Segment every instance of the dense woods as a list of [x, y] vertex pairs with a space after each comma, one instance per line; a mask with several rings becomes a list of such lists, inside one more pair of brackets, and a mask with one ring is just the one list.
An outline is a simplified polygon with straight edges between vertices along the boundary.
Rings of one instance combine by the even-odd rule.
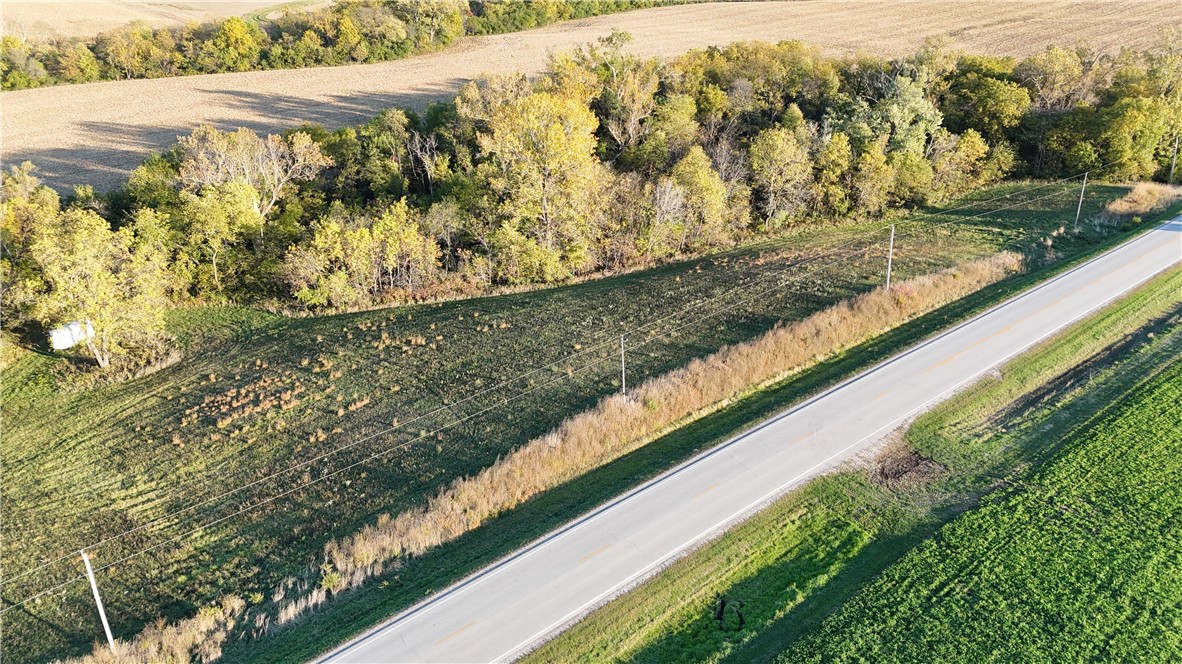
[[[619, 271], [719, 248], [794, 226], [873, 216], [944, 201], [1011, 174], [1046, 179], [1083, 172], [1116, 180], [1169, 179], [1176, 137], [1182, 132], [1182, 39], [1168, 33], [1154, 49], [1109, 58], [1081, 48], [1052, 48], [1024, 60], [957, 53], [936, 39], [907, 59], [829, 58], [798, 42], [748, 43], [695, 51], [664, 62], [627, 53], [628, 34], [617, 34], [553, 58], [546, 72], [532, 80], [520, 75], [487, 77], [467, 84], [452, 102], [431, 104], [422, 114], [391, 108], [361, 126], [330, 131], [309, 124], [275, 137], [203, 127], [136, 169], [125, 188], [102, 195], [83, 185], [64, 199], [38, 182], [33, 164], [14, 167], [3, 177], [3, 302], [6, 328], [28, 329], [87, 319], [97, 328], [90, 355], [100, 364], [144, 361], [167, 347], [161, 312], [175, 303], [236, 301], [289, 310], [338, 310], [486, 292], [495, 287], [557, 282], [602, 271]], [[85, 279], [103, 288], [80, 288]]]
[[57, 84], [256, 70], [381, 62], [442, 48], [463, 34], [484, 35], [524, 30], [560, 21], [659, 5], [684, 4], [690, 0], [447, 0], [341, 0], [326, 8], [312, 11], [290, 10], [273, 19], [231, 17], [225, 20], [154, 29], [144, 22], [135, 22], [91, 39], [26, 40], [11, 34], [0, 37], [0, 89], [13, 90]]

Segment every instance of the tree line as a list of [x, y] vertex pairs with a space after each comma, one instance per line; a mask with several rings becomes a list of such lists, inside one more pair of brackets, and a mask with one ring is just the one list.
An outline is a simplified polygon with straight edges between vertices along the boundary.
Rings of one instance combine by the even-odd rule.
[[868, 217], [943, 202], [1011, 174], [1046, 179], [1091, 170], [1093, 177], [1127, 180], [1169, 177], [1175, 137], [1182, 133], [1182, 40], [1168, 33], [1155, 48], [1101, 58], [1084, 49], [1052, 47], [1023, 60], [959, 53], [935, 39], [907, 58], [828, 58], [800, 42], [746, 43], [695, 51], [665, 61], [628, 54], [626, 33], [554, 56], [541, 76], [490, 76], [469, 82], [452, 101], [432, 104], [421, 113], [391, 108], [363, 125], [331, 131], [309, 124], [272, 137], [203, 126], [135, 169], [126, 187], [102, 195], [83, 185], [64, 199], [38, 182], [32, 163], [13, 168], [3, 176], [2, 296], [6, 328], [27, 329], [89, 319], [97, 332], [87, 346], [98, 364], [141, 361], [166, 344], [163, 312], [184, 302], [242, 302], [288, 309], [337, 310], [487, 292], [496, 287], [559, 282], [582, 275], [635, 268], [717, 249], [796, 226]]
[[462, 34], [485, 35], [523, 30], [560, 21], [660, 5], [681, 4], [695, 0], [347, 0], [341, 0], [326, 8], [310, 11], [288, 10], [275, 19], [255, 21], [238, 17], [177, 27], [154, 28], [137, 21], [90, 39], [57, 39], [27, 41], [11, 33], [0, 38], [0, 89], [13, 90], [59, 84], [270, 69], [279, 69], [387, 61], [445, 47]]

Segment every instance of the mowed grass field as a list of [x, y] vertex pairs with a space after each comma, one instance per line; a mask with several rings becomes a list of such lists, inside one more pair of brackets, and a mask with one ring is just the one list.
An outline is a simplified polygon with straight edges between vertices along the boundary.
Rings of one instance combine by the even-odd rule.
[[[882, 283], [887, 230], [879, 223], [808, 230], [749, 248], [633, 274], [531, 293], [318, 318], [288, 319], [240, 308], [181, 310], [173, 318], [186, 358], [153, 374], [119, 385], [79, 392], [60, 357], [30, 351], [6, 369], [3, 383], [5, 531], [2, 546], [5, 608], [54, 589], [4, 613], [4, 657], [28, 662], [87, 650], [98, 631], [77, 551], [126, 530], [133, 533], [91, 548], [100, 576], [115, 631], [127, 637], [156, 617], [180, 617], [225, 593], [263, 598], [286, 576], [316, 563], [326, 540], [350, 533], [382, 513], [396, 513], [420, 504], [455, 477], [472, 473], [619, 388], [617, 343], [621, 333], [628, 336], [628, 380], [633, 385], [662, 372]], [[1007, 248], [1027, 252], [1037, 268], [1053, 253], [1059, 262], [1120, 240], [1124, 234], [1085, 225], [1079, 235], [1057, 233], [1072, 218], [1078, 190], [1072, 182], [1029, 192], [1031, 185], [1007, 185], [984, 192], [952, 212], [899, 220], [895, 267], [899, 279]], [[533, 523], [463, 561], [431, 567], [409, 592], [366, 611], [389, 611], [536, 534]], [[538, 524], [564, 519], [593, 506], [587, 491], [559, 489], [573, 499]], [[1085, 219], [1124, 189], [1096, 185], [1085, 200]], [[665, 452], [656, 469], [694, 451], [692, 444]], [[841, 244], [840, 257], [791, 266]]]
[[[1177, 636], [1164, 634], [1178, 619], [1177, 523], [1182, 502], [1177, 486], [1182, 368], [1182, 269], [1176, 269], [1003, 367], [999, 372], [921, 417], [903, 436], [845, 471], [816, 480], [594, 614], [526, 658], [530, 662], [980, 661], [995, 658], [1034, 661], [1093, 658], [1125, 660], [1177, 659]], [[718, 617], [721, 596], [729, 607]]]
[[119, 81], [5, 92], [2, 124], [4, 166], [32, 160], [47, 183], [66, 192], [78, 184], [90, 184], [101, 190], [121, 185], [151, 151], [163, 151], [204, 122], [226, 129], [245, 126], [259, 133], [273, 133], [311, 122], [332, 128], [363, 123], [390, 106], [409, 106], [421, 111], [429, 101], [451, 99], [464, 83], [482, 74], [537, 73], [543, 69], [551, 52], [569, 50], [621, 29], [635, 36], [627, 50], [640, 56], [675, 56], [692, 49], [750, 40], [800, 40], [834, 54], [870, 53], [890, 57], [910, 55], [931, 35], [948, 35], [956, 47], [972, 53], [1025, 57], [1052, 44], [1079, 45], [1114, 54], [1122, 47], [1149, 47], [1164, 28], [1177, 24], [1177, 4], [1172, 0], [1043, 0], [1039, 2], [918, 0], [899, 2], [864, 2], [857, 0], [817, 0], [813, 1], [708, 3], [648, 9], [565, 22], [513, 34], [465, 38], [443, 51], [390, 62], [357, 66], [235, 73], [150, 80]]

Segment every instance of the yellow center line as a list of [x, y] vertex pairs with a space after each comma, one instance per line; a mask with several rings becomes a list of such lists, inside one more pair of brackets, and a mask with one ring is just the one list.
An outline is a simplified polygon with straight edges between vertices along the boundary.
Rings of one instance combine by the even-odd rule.
[[711, 492], [720, 486], [720, 482], [716, 482], [694, 495], [694, 497], [700, 497], [707, 494]]
[[872, 401], [876, 401], [881, 399], [891, 393], [891, 390], [888, 390], [884, 391], [872, 398]]
[[947, 365], [954, 361], [959, 357], [973, 349], [990, 341], [997, 337], [1007, 333], [1023, 322], [1032, 317], [1041, 313], [1046, 309], [1044, 308], [1017, 321], [955, 353], [926, 369], [922, 372], [926, 374], [939, 368]]
[[472, 621], [448, 635], [435, 642], [435, 646], [439, 646], [474, 626], [479, 621]]
[[587, 562], [593, 558], [599, 555], [609, 548], [612, 545], [609, 543], [582, 558], [579, 563], [581, 565]]
[[1116, 273], [1128, 267], [1137, 264], [1147, 257], [1143, 255], [1132, 260], [1119, 267], [1110, 269], [1109, 271], [1094, 279], [1088, 282], [1087, 286], [1092, 286], [1112, 276]]
[[810, 431], [805, 433], [789, 442], [788, 445], [794, 445], [803, 441], [810, 437], [816, 433], [815, 431]]

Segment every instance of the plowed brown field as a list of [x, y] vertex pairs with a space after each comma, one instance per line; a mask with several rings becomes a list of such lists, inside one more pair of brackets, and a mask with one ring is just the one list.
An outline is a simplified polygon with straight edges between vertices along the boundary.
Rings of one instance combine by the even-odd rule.
[[380, 64], [296, 70], [269, 71], [75, 85], [3, 93], [2, 151], [5, 165], [29, 159], [40, 166], [46, 182], [62, 188], [83, 182], [103, 189], [119, 184], [149, 151], [162, 149], [202, 122], [225, 127], [246, 126], [260, 132], [281, 130], [308, 121], [332, 127], [363, 121], [385, 107], [400, 105], [420, 107], [429, 100], [452, 95], [464, 82], [484, 72], [537, 71], [544, 66], [548, 53], [591, 41], [618, 27], [633, 34], [632, 51], [647, 56], [670, 56], [690, 49], [745, 40], [800, 40], [822, 46], [832, 54], [862, 51], [892, 56], [910, 52], [929, 35], [949, 35], [958, 47], [978, 53], [1027, 55], [1052, 43], [1115, 50], [1123, 45], [1146, 46], [1166, 27], [1180, 23], [1179, 0], [992, 1], [918, 0], [895, 2], [817, 0], [806, 2], [711, 4], [658, 8], [568, 22], [520, 33], [467, 39], [442, 52]]

